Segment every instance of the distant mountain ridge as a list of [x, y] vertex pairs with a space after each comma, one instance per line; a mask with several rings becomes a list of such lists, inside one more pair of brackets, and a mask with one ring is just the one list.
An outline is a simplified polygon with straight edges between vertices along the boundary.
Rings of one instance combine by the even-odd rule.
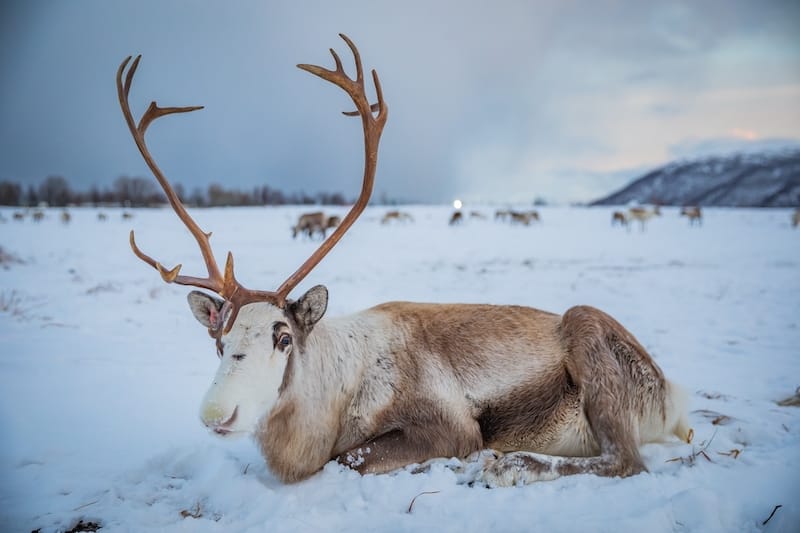
[[652, 171], [635, 180], [620, 190], [593, 202], [589, 205], [622, 205], [632, 203], [657, 203], [663, 205], [685, 205], [751, 207], [800, 207], [800, 147], [773, 152], [754, 154], [737, 154], [721, 157], [709, 157], [687, 161], [677, 161]]

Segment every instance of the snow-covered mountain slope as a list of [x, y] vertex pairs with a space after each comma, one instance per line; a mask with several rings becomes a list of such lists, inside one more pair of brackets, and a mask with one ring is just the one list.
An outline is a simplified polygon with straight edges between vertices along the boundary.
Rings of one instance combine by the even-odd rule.
[[781, 207], [800, 206], [800, 148], [760, 154], [738, 154], [726, 157], [711, 157], [689, 161], [674, 162], [644, 175], [618, 191], [594, 202], [593, 205], [622, 205], [630, 203], [657, 203], [663, 205], [690, 205], [744, 207]]

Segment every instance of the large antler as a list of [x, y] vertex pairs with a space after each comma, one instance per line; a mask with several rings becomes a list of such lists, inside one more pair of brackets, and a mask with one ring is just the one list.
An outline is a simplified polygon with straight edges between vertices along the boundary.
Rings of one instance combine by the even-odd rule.
[[[388, 116], [388, 108], [384, 100], [377, 72], [372, 69], [372, 76], [378, 100], [376, 104], [370, 105], [365, 90], [363, 71], [360, 55], [355, 45], [345, 34], [339, 34], [353, 52], [356, 66], [356, 80], [350, 79], [344, 71], [341, 60], [331, 47], [330, 52], [336, 64], [336, 70], [332, 71], [315, 65], [299, 64], [298, 67], [340, 87], [350, 96], [356, 106], [357, 112], [343, 112], [348, 116], [361, 116], [364, 135], [365, 158], [362, 190], [356, 202], [333, 233], [320, 246], [278, 289], [277, 293], [285, 298], [289, 293], [325, 256], [338, 242], [364, 210], [367, 205], [372, 192], [377, 165], [379, 141]], [[373, 115], [373, 111], [378, 111], [377, 117]]]
[[[284, 308], [289, 293], [322, 259], [335, 245], [363, 211], [367, 204], [372, 191], [376, 168], [379, 139], [388, 116], [388, 109], [384, 101], [377, 73], [372, 71], [378, 99], [378, 103], [370, 106], [365, 91], [362, 66], [358, 50], [349, 38], [340, 34], [352, 51], [356, 62], [357, 75], [355, 80], [349, 78], [344, 72], [341, 61], [333, 49], [329, 50], [336, 61], [336, 71], [331, 71], [314, 65], [297, 65], [302, 69], [312, 73], [344, 89], [351, 97], [358, 111], [343, 113], [349, 116], [361, 115], [365, 142], [365, 167], [361, 193], [357, 201], [334, 232], [275, 292], [245, 289], [235, 278], [233, 270], [233, 255], [228, 253], [224, 274], [220, 272], [209, 243], [210, 233], [204, 232], [190, 216], [149, 152], [145, 142], [145, 130], [154, 120], [168, 114], [184, 113], [202, 109], [203, 106], [159, 108], [155, 101], [151, 103], [137, 125], [130, 109], [128, 98], [133, 78], [141, 57], [137, 56], [127, 73], [124, 84], [121, 78], [132, 57], [126, 58], [119, 67], [116, 78], [119, 101], [128, 126], [140, 152], [164, 191], [173, 209], [195, 238], [199, 246], [208, 271], [208, 278], [179, 275], [181, 264], [171, 269], [167, 269], [139, 249], [134, 241], [134, 231], [130, 232], [130, 244], [136, 256], [157, 270], [166, 282], [200, 287], [216, 292], [230, 304], [231, 311], [223, 332], [230, 331], [240, 308], [245, 304], [260, 301], [267, 301]], [[378, 116], [373, 116], [372, 111], [378, 111]]]

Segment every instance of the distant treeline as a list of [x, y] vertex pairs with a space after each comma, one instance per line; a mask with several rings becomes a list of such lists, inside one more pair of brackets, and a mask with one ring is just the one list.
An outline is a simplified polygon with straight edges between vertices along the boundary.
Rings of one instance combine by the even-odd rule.
[[[166, 197], [157, 187], [152, 179], [125, 176], [117, 178], [110, 187], [93, 186], [86, 190], [75, 190], [63, 176], [52, 176], [45, 179], [38, 187], [31, 185], [24, 187], [12, 181], [0, 181], [0, 205], [26, 207], [32, 207], [45, 203], [50, 206], [57, 207], [72, 205], [118, 205], [132, 207], [147, 207], [166, 203]], [[229, 189], [217, 184], [210, 185], [207, 189], [195, 188], [187, 195], [182, 184], [174, 184], [174, 190], [185, 205], [201, 207], [232, 206], [285, 205], [309, 205], [313, 204], [336, 205], [347, 205], [351, 203], [341, 193], [319, 193], [312, 195], [304, 193], [286, 193], [266, 185], [257, 186], [250, 190]]]

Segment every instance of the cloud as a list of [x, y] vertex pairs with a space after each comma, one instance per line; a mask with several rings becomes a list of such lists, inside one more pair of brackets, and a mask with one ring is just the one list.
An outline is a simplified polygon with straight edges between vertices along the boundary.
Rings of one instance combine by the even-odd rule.
[[796, 139], [766, 138], [762, 139], [755, 137], [750, 138], [749, 135], [756, 135], [751, 131], [741, 130], [728, 137], [724, 137], [708, 139], [686, 139], [669, 147], [669, 153], [674, 158], [695, 158], [709, 156], [722, 156], [737, 153], [752, 153], [776, 151], [800, 148], [800, 140]]
[[[150, 146], [167, 174], [189, 189], [216, 181], [244, 188], [265, 183], [290, 190], [356, 192], [363, 159], [359, 121], [344, 119], [338, 112], [352, 105], [340, 91], [294, 68], [300, 61], [332, 66], [327, 48], [336, 47], [349, 69], [353, 63], [336, 32], [345, 30], [359, 46], [366, 68], [378, 68], [391, 114], [381, 144], [376, 194], [417, 201], [448, 201], [462, 192], [476, 198], [521, 201], [540, 195], [565, 201], [590, 199], [606, 192], [597, 176], [665, 162], [684, 139], [711, 140], [731, 135], [733, 128], [757, 132], [763, 138], [800, 138], [800, 78], [800, 52], [794, 23], [800, 10], [795, 3], [728, 1], [677, 4], [670, 2], [467, 2], [411, 0], [400, 6], [351, 1], [288, 3], [239, 2], [232, 6], [198, 4], [189, 10], [179, 3], [82, 1], [41, 5], [28, 2], [3, 2], [0, 41], [0, 177], [36, 182], [55, 172], [85, 184], [110, 182], [120, 174], [148, 174], [121, 121], [112, 76], [122, 58], [135, 52], [145, 55], [131, 95], [134, 107], [141, 112], [152, 98], [165, 105], [204, 104], [206, 110], [189, 116], [164, 118], [148, 132]], [[564, 173], [574, 176], [575, 186], [564, 186]]]

